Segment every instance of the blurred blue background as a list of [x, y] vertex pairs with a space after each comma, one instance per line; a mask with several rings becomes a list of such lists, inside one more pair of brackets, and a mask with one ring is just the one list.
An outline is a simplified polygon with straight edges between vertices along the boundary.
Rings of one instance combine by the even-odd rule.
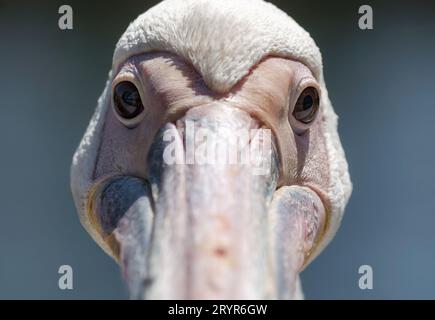
[[[340, 117], [339, 129], [350, 167], [354, 191], [340, 230], [331, 244], [303, 273], [302, 278], [307, 299], [435, 299], [435, 291], [435, 100], [435, 3], [420, 1], [304, 1], [293, 1], [272, 1], [287, 12], [312, 34], [323, 54], [326, 82], [335, 108]], [[67, 1], [74, 8], [74, 31], [60, 31], [57, 24], [60, 1], [0, 1], [0, 173], [0, 298], [109, 299], [128, 298], [117, 266], [91, 239], [80, 225], [72, 200], [69, 187], [69, 168], [72, 156], [84, 132], [105, 82], [115, 43], [130, 21], [157, 1]], [[374, 9], [374, 30], [364, 32], [358, 28], [358, 7], [369, 3]], [[74, 291], [58, 290], [58, 267], [65, 263], [74, 268]], [[358, 286], [358, 267], [364, 264], [372, 265], [374, 273], [374, 290], [360, 290]]]

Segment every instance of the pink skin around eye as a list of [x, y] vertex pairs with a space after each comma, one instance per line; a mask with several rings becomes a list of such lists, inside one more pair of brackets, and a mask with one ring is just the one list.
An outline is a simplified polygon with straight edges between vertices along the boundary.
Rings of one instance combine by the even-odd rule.
[[[109, 114], [105, 134], [110, 135], [111, 131], [118, 134], [110, 139], [103, 139], [102, 151], [96, 172], [98, 176], [112, 170], [116, 162], [128, 167], [123, 170], [144, 177], [145, 171], [134, 164], [144, 163], [147, 151], [157, 130], [168, 120], [172, 121], [187, 110], [196, 106], [209, 104], [216, 100], [221, 101], [247, 112], [256, 118], [273, 131], [280, 152], [282, 169], [279, 185], [298, 183], [312, 185], [321, 191], [328, 185], [327, 162], [324, 142], [322, 121], [316, 121], [312, 124], [308, 133], [301, 136], [295, 134], [289, 122], [288, 116], [301, 91], [300, 84], [307, 82], [316, 83], [310, 70], [302, 63], [284, 58], [272, 57], [266, 58], [255, 66], [250, 73], [228, 92], [223, 94], [218, 94], [209, 89], [204, 83], [201, 76], [189, 65], [173, 55], [162, 53], [154, 53], [132, 57], [124, 65], [112, 83], [134, 79], [134, 83], [139, 87], [146, 111], [146, 121], [139, 125], [135, 133], [125, 129], [113, 114]], [[137, 136], [138, 141], [144, 148], [140, 151], [125, 142], [133, 135]], [[104, 155], [112, 152], [113, 143], [119, 143], [121, 152], [108, 157]], [[115, 161], [120, 157], [124, 161]]]

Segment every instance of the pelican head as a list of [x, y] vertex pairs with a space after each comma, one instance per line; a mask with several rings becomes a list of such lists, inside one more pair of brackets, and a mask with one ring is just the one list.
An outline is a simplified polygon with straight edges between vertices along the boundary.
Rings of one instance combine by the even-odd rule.
[[325, 247], [338, 229], [351, 189], [346, 160], [337, 133], [337, 121], [324, 81], [321, 54], [311, 36], [291, 18], [273, 5], [259, 0], [166, 0], [150, 9], [131, 23], [116, 45], [112, 68], [94, 115], [73, 159], [71, 178], [72, 191], [82, 224], [98, 244], [119, 263], [132, 299], [300, 299], [299, 274]]

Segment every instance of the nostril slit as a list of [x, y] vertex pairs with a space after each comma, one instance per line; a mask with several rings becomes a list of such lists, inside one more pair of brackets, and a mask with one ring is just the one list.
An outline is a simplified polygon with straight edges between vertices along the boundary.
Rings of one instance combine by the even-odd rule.
[[226, 249], [221, 247], [217, 247], [214, 251], [215, 255], [219, 257], [223, 257], [227, 256], [227, 251]]

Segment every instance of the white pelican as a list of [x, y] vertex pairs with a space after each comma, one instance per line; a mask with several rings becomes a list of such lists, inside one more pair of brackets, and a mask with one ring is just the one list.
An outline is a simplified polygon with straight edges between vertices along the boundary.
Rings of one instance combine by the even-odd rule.
[[[98, 244], [121, 265], [132, 299], [302, 299], [298, 273], [325, 248], [337, 230], [352, 189], [345, 157], [337, 131], [337, 120], [325, 85], [320, 51], [309, 34], [285, 13], [273, 5], [259, 0], [166, 0], [148, 10], [131, 23], [116, 45], [112, 69], [94, 115], [73, 159], [71, 178], [72, 191], [82, 224]], [[267, 174], [256, 174], [252, 162], [222, 164], [187, 162], [171, 164], [163, 159], [169, 147], [178, 147], [177, 155], [186, 161], [188, 141], [199, 149], [200, 141], [188, 137], [190, 129], [201, 129], [215, 133], [222, 128], [235, 134], [240, 129], [269, 129], [272, 135], [268, 152], [255, 154], [263, 164], [270, 158]], [[247, 143], [252, 145], [259, 136], [253, 136]]]

